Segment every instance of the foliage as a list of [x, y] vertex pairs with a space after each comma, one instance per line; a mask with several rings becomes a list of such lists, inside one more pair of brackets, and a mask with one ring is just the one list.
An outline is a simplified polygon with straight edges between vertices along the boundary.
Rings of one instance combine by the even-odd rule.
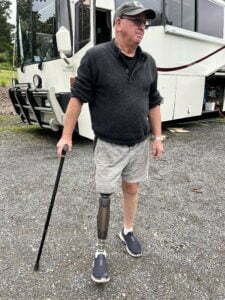
[[1, 0], [0, 3], [0, 22], [1, 26], [0, 35], [0, 46], [1, 62], [4, 61], [6, 62], [11, 60], [12, 55], [13, 51], [12, 38], [13, 40], [13, 33], [14, 25], [13, 25], [8, 22], [8, 18], [10, 14], [10, 9], [11, 1], [9, 0]]

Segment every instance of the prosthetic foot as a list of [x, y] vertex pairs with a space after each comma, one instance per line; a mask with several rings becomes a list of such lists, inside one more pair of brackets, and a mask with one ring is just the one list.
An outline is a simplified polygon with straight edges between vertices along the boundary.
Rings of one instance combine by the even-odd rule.
[[99, 283], [104, 283], [109, 282], [110, 278], [108, 274], [108, 270], [106, 258], [107, 257], [105, 249], [105, 243], [107, 236], [109, 223], [110, 211], [110, 194], [102, 194], [100, 195], [99, 204], [99, 208], [97, 217], [97, 221], [98, 239], [97, 250], [95, 254], [95, 257], [93, 269], [91, 277], [94, 282]]

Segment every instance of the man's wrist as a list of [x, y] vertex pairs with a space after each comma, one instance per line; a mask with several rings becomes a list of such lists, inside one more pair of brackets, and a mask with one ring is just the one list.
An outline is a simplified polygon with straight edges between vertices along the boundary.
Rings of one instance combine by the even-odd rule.
[[162, 136], [160, 135], [153, 135], [152, 137], [152, 141], [162, 141]]

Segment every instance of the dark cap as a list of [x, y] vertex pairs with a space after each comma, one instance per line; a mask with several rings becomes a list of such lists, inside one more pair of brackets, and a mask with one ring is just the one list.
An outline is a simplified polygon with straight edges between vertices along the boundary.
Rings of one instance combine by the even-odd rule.
[[121, 5], [116, 9], [114, 17], [114, 22], [117, 17], [128, 16], [135, 16], [140, 14], [143, 13], [145, 14], [147, 19], [153, 19], [157, 16], [156, 15], [154, 10], [145, 8], [140, 2], [136, 1], [131, 1], [133, 2], [127, 2]]

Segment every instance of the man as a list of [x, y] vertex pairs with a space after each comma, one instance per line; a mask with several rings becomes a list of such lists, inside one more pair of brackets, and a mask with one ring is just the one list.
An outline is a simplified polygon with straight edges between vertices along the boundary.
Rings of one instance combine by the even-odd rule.
[[133, 232], [134, 219], [137, 211], [139, 183], [147, 178], [149, 162], [149, 143], [150, 121], [154, 138], [152, 145], [152, 152], [154, 157], [159, 157], [163, 151], [163, 146], [161, 140], [161, 125], [160, 106], [162, 99], [157, 89], [157, 71], [155, 63], [152, 57], [142, 51], [139, 45], [143, 37], [147, 22], [156, 16], [154, 11], [143, 7], [138, 1], [124, 3], [116, 10], [114, 19], [115, 35], [115, 40], [97, 46], [87, 51], [81, 62], [79, 69], [75, 87], [71, 89], [72, 95], [66, 113], [63, 134], [57, 145], [57, 152], [60, 157], [64, 143], [68, 145], [71, 152], [72, 144], [72, 134], [84, 101], [89, 103], [93, 130], [96, 136], [95, 143], [94, 159], [96, 168], [95, 178], [97, 191], [100, 195], [99, 202], [99, 207], [97, 219], [98, 241], [92, 274], [92, 279], [99, 283], [109, 281], [109, 277], [106, 259], [105, 243], [108, 230], [110, 207], [110, 196], [115, 190], [118, 180], [122, 178], [124, 222], [122, 231], [119, 233], [119, 237], [125, 245], [128, 253], [135, 258], [142, 255], [141, 245]]

